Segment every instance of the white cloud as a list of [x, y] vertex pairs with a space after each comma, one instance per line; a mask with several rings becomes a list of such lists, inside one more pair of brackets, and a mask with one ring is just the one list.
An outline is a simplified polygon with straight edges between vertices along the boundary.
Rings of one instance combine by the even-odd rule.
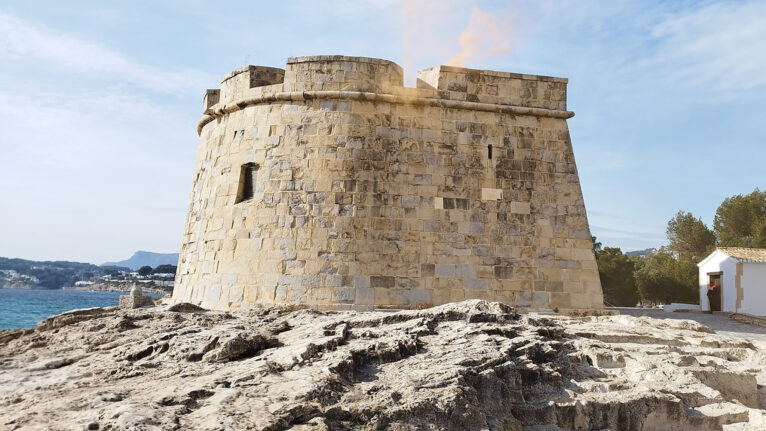
[[710, 4], [704, 7], [675, 13], [657, 23], [651, 30], [650, 35], [660, 45], [648, 67], [658, 66], [677, 82], [696, 88], [701, 91], [717, 93], [721, 95], [728, 93], [742, 93], [758, 90], [761, 95], [766, 86], [766, 32], [766, 2], [760, 1], [742, 2], [723, 2]]
[[36, 67], [45, 66], [53, 66], [69, 72], [90, 75], [110, 75], [114, 81], [132, 84], [145, 89], [167, 93], [189, 91], [199, 92], [210, 82], [215, 82], [205, 74], [195, 70], [165, 70], [137, 62], [101, 44], [31, 23], [0, 11], [0, 64], [15, 61], [31, 61]]

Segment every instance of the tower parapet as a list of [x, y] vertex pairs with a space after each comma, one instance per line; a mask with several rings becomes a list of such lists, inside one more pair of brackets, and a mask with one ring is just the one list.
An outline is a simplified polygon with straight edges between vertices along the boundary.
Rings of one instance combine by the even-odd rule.
[[441, 97], [452, 99], [503, 105], [521, 106], [557, 110], [566, 110], [566, 95], [567, 79], [544, 76], [472, 69], [442, 65], [418, 71], [417, 88], [435, 89], [439, 91]]
[[235, 70], [223, 77], [221, 81], [220, 97], [220, 101], [225, 102], [231, 102], [242, 98], [248, 95], [249, 89], [254, 88], [284, 83], [285, 70], [279, 68], [249, 65]]
[[377, 93], [390, 92], [392, 88], [403, 88], [403, 73], [402, 68], [392, 61], [362, 57], [334, 56], [311, 56], [288, 58], [285, 74], [284, 91], [304, 91], [308, 90], [325, 91], [351, 91]]
[[387, 60], [340, 56], [314, 56], [288, 59], [285, 70], [249, 65], [223, 78], [220, 92], [207, 90], [204, 115], [198, 126], [201, 141], [173, 298], [213, 308], [234, 308], [253, 303], [280, 304], [300, 303], [322, 308], [417, 307], [474, 298], [500, 301], [522, 308], [547, 309], [603, 308], [601, 288], [566, 119], [574, 114], [566, 110], [566, 79], [440, 66], [419, 72], [417, 88], [403, 88], [401, 67]]

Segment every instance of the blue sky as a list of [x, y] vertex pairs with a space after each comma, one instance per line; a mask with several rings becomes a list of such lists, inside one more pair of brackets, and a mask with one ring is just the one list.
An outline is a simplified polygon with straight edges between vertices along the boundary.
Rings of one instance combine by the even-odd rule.
[[[466, 67], [569, 77], [569, 108], [577, 114], [569, 123], [591, 229], [605, 245], [631, 250], [664, 245], [666, 221], [682, 208], [711, 224], [716, 207], [725, 197], [766, 187], [766, 1], [618, 1], [538, 2], [349, 0], [269, 2], [233, 1], [218, 4], [200, 1], [7, 1], [0, 4], [0, 256], [101, 262], [126, 258], [137, 249], [174, 253], [180, 246], [197, 148], [195, 126], [201, 114], [203, 89], [217, 87], [221, 76], [246, 63], [282, 67], [287, 56], [341, 54], [387, 58], [405, 67], [406, 80], [411, 84], [418, 69], [444, 63], [461, 53], [460, 34], [470, 26], [474, 8], [493, 17], [496, 34], [483, 36], [481, 49], [465, 58]], [[497, 44], [514, 49], [492, 49]]]

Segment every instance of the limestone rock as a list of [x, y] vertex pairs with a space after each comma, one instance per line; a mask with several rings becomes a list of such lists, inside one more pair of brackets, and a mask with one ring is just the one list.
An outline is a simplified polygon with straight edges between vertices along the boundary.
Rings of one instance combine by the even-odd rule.
[[593, 430], [612, 429], [739, 430], [763, 428], [766, 403], [766, 357], [758, 346], [746, 340], [719, 335], [698, 323], [623, 316], [574, 317], [534, 314], [521, 315], [503, 304], [474, 300], [426, 309], [391, 312], [329, 312], [267, 308], [232, 312], [180, 313], [163, 308], [74, 312], [49, 319], [36, 330], [10, 336], [0, 335], [0, 429], [88, 428], [132, 429], [376, 430]]
[[186, 313], [199, 313], [207, 311], [203, 308], [193, 304], [185, 302], [181, 302], [176, 304], [169, 306], [168, 310], [173, 312]]

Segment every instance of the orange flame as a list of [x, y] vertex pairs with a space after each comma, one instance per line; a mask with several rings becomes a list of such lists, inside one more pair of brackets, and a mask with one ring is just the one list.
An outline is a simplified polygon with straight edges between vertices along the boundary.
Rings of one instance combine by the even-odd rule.
[[467, 28], [460, 35], [458, 41], [462, 49], [458, 55], [448, 61], [446, 65], [462, 67], [466, 59], [480, 61], [490, 57], [508, 54], [513, 50], [513, 44], [511, 38], [511, 27], [508, 19], [501, 20], [481, 10], [473, 5]]

